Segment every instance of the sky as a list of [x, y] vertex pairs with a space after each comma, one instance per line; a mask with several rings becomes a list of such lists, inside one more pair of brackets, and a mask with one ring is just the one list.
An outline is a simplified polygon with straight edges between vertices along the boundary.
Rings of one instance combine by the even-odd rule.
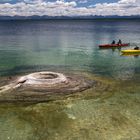
[[0, 16], [28, 16], [37, 15], [41, 16], [45, 15], [52, 16], [88, 16], [93, 15], [103, 16], [114, 15], [125, 16], [140, 15], [140, 0], [0, 0]]

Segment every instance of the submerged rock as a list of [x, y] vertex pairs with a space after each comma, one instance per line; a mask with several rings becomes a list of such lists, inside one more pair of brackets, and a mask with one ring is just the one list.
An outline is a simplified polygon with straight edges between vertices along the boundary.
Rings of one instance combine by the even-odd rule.
[[71, 94], [83, 91], [93, 86], [96, 82], [82, 75], [74, 74], [65, 74], [53, 72], [45, 71], [41, 72], [37, 72], [26, 75], [25, 76], [17, 77], [7, 85], [0, 87], [0, 101], [46, 101], [52, 99], [49, 97], [55, 96]]
[[68, 82], [68, 80], [64, 74], [52, 72], [35, 72], [37, 73], [33, 73], [22, 77], [17, 81], [19, 84], [22, 83], [26, 85], [39, 86], [49, 86], [54, 85], [65, 82]]

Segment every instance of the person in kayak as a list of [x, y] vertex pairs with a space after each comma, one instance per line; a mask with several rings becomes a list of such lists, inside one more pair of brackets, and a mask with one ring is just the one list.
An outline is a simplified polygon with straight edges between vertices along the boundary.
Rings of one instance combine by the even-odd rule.
[[115, 44], [115, 40], [113, 40], [111, 44]]
[[139, 50], [139, 47], [137, 46], [133, 49], [135, 50]]
[[122, 42], [119, 38], [118, 44], [117, 42], [118, 45], [122, 44]]

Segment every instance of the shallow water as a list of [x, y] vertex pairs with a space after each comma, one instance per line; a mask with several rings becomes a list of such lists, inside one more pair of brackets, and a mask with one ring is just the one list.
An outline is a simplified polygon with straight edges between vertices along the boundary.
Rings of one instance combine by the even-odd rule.
[[52, 100], [46, 103], [36, 103], [32, 104], [26, 103], [0, 103], [0, 139], [5, 140], [11, 139], [12, 140], [66, 140], [64, 139], [73, 140], [109, 140], [140, 140], [140, 83], [140, 56], [136, 57], [132, 56], [121, 56], [119, 49], [100, 50], [97, 45], [99, 44], [111, 42], [114, 38], [116, 40], [120, 39], [124, 42], [136, 43], [139, 46], [140, 32], [139, 20], [129, 21], [105, 21], [79, 20], [65, 21], [53, 20], [51, 21], [22, 21], [0, 22], [0, 68], [1, 82], [9, 76], [17, 74], [22, 74], [37, 71], [47, 70], [63, 72], [70, 72], [85, 73], [91, 78], [101, 81], [103, 84], [99, 85], [95, 88], [92, 88], [81, 93], [60, 97], [56, 97]]

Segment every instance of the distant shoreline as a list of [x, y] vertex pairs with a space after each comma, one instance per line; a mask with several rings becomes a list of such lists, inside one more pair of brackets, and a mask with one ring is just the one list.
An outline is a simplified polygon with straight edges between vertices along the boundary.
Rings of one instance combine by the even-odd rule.
[[132, 20], [133, 19], [125, 19], [119, 18], [121, 19], [117, 19], [111, 18], [113, 19], [107, 18], [103, 18], [105, 19], [0, 19], [0, 22], [13, 21], [113, 21], [111, 22], [115, 21], [113, 22], [118, 21], [133, 21], [131, 22], [136, 21], [140, 21], [140, 18], [136, 18]]
[[0, 21], [13, 21], [17, 20], [21, 21], [28, 20], [37, 20], [35, 21], [42, 20], [100, 20], [98, 21], [102, 20], [100, 21], [105, 20], [140, 20], [140, 16], [81, 16], [75, 17], [59, 16], [53, 16], [55, 17], [47, 16], [27, 16], [29, 17], [23, 16], [0, 16]]

